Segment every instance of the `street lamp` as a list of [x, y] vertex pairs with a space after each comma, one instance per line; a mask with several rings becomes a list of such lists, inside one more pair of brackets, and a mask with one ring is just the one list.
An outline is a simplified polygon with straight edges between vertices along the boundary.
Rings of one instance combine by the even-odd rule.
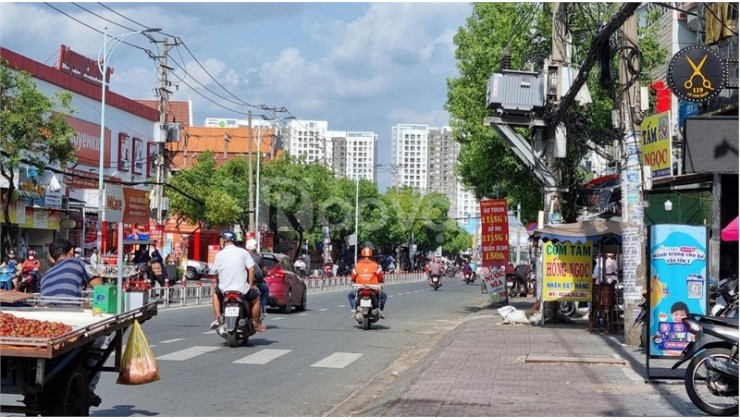
[[354, 258], [355, 268], [357, 265], [357, 257], [359, 245], [358, 227], [359, 221], [359, 189], [360, 171], [358, 170], [356, 177], [356, 185], [355, 208], [355, 247]]
[[[102, 256], [103, 221], [105, 220], [104, 176], [105, 129], [105, 109], [107, 80], [108, 60], [117, 47], [128, 37], [135, 34], [143, 34], [160, 31], [160, 28], [152, 28], [111, 37], [113, 41], [112, 48], [108, 50], [108, 43], [107, 26], [104, 29], [104, 43], [98, 54], [98, 66], [101, 76], [101, 114], [99, 148], [99, 167], [98, 190], [99, 195], [98, 210], [98, 229], [97, 246]], [[121, 313], [122, 285], [122, 250], [119, 246], [118, 253], [118, 292], [117, 313]], [[119, 226], [119, 236], [123, 232]]]
[[[97, 247], [102, 247], [102, 240], [103, 234], [102, 227], [102, 223], [105, 217], [104, 182], [104, 165], [105, 143], [105, 118], [107, 75], [108, 68], [107, 64], [110, 57], [120, 43], [130, 36], [136, 34], [142, 34], [159, 31], [162, 29], [154, 28], [132, 32], [112, 37], [113, 43], [112, 49], [108, 50], [108, 43], [107, 26], [104, 29], [104, 42], [102, 47], [98, 54], [98, 66], [101, 76], [101, 117], [99, 147], [99, 168], [98, 191], [99, 195], [98, 212], [98, 228]], [[98, 251], [102, 253], [102, 249]]]

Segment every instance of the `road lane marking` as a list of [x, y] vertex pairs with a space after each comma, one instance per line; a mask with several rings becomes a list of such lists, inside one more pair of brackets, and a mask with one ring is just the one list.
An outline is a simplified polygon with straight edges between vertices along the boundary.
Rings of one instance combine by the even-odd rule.
[[320, 309], [317, 311], [321, 312], [326, 311], [329, 309], [325, 308]]
[[332, 354], [332, 355], [313, 364], [312, 367], [316, 367], [333, 368], [339, 369], [343, 368], [347, 366], [358, 359], [363, 356], [363, 353], [353, 353], [337, 352]]
[[270, 321], [273, 321], [285, 319], [284, 317], [277, 317], [273, 318], [269, 318]]
[[390, 298], [394, 296], [395, 295], [388, 295], [388, 298]]
[[346, 305], [341, 305], [337, 306], [337, 308], [342, 308], [348, 306]]
[[200, 334], [206, 335], [215, 334], [217, 333], [217, 330], [209, 330], [211, 331], [207, 331]]
[[310, 315], [308, 313], [302, 312], [304, 313], [300, 313], [296, 316], [300, 316], [299, 317]]
[[156, 358], [159, 360], [165, 360], [182, 361], [190, 359], [212, 351], [218, 350], [223, 347], [196, 346], [192, 347], [188, 348], [164, 355]]
[[237, 360], [231, 363], [242, 364], [248, 364], [263, 365], [284, 355], [292, 351], [292, 350], [269, 349], [265, 349], [245, 357]]
[[161, 344], [165, 344], [174, 343], [179, 341], [183, 341], [185, 339], [181, 338], [176, 338], [174, 339], [166, 340], [158, 342]]

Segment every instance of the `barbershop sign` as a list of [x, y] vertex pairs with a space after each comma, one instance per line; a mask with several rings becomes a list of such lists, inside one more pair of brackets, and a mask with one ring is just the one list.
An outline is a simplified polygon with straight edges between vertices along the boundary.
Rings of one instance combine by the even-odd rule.
[[713, 49], [699, 45], [692, 45], [681, 50], [673, 56], [669, 64], [667, 78], [670, 90], [677, 96], [685, 101], [692, 102], [703, 102], [708, 101], [717, 96], [724, 87], [727, 79], [727, 68], [725, 63]]

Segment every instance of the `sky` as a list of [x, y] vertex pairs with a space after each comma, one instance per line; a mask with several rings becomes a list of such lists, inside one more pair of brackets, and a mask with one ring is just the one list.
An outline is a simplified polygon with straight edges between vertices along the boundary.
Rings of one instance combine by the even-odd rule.
[[[256, 116], [266, 112], [244, 104], [286, 108], [293, 117], [306, 120], [326, 120], [330, 130], [375, 132], [378, 136], [378, 185], [382, 191], [390, 185], [391, 128], [398, 123], [426, 124], [437, 127], [449, 125], [449, 114], [443, 109], [447, 96], [446, 79], [457, 76], [453, 38], [473, 10], [469, 2], [394, 3], [331, 3], [243, 2], [209, 3], [168, 2], [160, 3], [94, 3], [31, 2], [27, 3], [0, 3], [0, 46], [51, 66], [55, 65], [61, 43], [90, 58], [97, 58], [104, 42], [103, 30], [106, 26], [110, 37], [148, 28], [161, 28], [161, 33], [152, 35], [160, 42], [167, 34], [169, 44], [177, 37], [181, 44], [170, 51], [170, 80], [178, 86], [170, 100], [192, 100], [194, 125], [202, 125], [207, 117], [245, 119], [248, 109]], [[110, 90], [133, 99], [154, 99], [153, 90], [157, 85], [156, 63], [141, 49], [119, 43], [109, 55], [109, 66], [114, 68]], [[163, 45], [153, 43], [141, 34], [126, 37], [124, 41], [155, 52]]]

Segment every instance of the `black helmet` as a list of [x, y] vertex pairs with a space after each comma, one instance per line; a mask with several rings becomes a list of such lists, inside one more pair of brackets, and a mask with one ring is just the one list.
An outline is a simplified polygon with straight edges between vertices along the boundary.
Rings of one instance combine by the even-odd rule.
[[236, 242], [236, 236], [234, 232], [230, 230], [225, 230], [220, 233], [220, 237], [224, 239], [225, 241], [230, 242]]

